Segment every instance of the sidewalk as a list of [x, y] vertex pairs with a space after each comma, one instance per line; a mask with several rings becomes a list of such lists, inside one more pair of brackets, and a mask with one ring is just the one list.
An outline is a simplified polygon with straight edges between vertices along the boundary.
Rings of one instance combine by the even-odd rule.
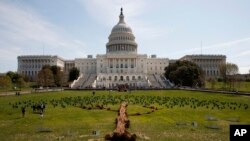
[[45, 89], [37, 90], [33, 89], [33, 90], [19, 91], [4, 92], [2, 92], [0, 93], [0, 97], [3, 96], [11, 96], [16, 95], [16, 92], [20, 92], [20, 95], [26, 94], [37, 93], [52, 92], [62, 91], [65, 89]]
[[[12, 91], [10, 92], [2, 92], [1, 91], [0, 96], [9, 96], [16, 95], [16, 91]], [[30, 90], [28, 91], [17, 91], [20, 92], [20, 96], [22, 94], [29, 94], [33, 92]]]

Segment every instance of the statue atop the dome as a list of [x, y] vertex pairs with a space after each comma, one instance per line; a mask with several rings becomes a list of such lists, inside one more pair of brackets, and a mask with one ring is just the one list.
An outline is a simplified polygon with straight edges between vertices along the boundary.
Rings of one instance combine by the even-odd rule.
[[126, 23], [124, 21], [123, 8], [121, 6], [121, 12], [119, 18], [119, 23]]
[[121, 6], [121, 11], [120, 15], [123, 15], [123, 8]]

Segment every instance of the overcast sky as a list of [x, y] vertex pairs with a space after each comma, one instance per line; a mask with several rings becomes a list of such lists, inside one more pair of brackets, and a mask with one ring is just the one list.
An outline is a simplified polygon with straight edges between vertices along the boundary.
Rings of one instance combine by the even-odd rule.
[[13, 71], [17, 71], [17, 56], [22, 55], [57, 55], [65, 59], [83, 58], [90, 54], [95, 55], [105, 53], [105, 45], [108, 41], [108, 37], [112, 28], [117, 23], [121, 6], [125, 16], [125, 22], [132, 28], [138, 44], [138, 52], [141, 54], [155, 54], [159, 57], [165, 57], [171, 59], [178, 59], [185, 55], [198, 54], [222, 54], [227, 56], [227, 62], [236, 63], [240, 69], [240, 73], [248, 73], [250, 66], [250, 0], [147, 0], [0, 0], [0, 72]]

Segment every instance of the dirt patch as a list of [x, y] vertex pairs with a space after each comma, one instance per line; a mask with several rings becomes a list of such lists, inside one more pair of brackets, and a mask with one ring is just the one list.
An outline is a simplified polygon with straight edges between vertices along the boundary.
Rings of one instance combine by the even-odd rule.
[[140, 138], [144, 140], [150, 140], [151, 138], [142, 133], [138, 132], [140, 133], [136, 133], [136, 135]]
[[115, 121], [116, 125], [116, 129], [112, 132], [114, 133], [107, 134], [105, 137], [106, 140], [115, 141], [134, 141], [136, 140], [136, 136], [135, 134], [131, 134], [125, 129], [129, 128], [129, 126], [130, 122], [129, 122], [126, 110], [127, 106], [128, 106], [127, 103], [123, 102], [120, 106], [119, 110], [118, 111], [118, 115]]

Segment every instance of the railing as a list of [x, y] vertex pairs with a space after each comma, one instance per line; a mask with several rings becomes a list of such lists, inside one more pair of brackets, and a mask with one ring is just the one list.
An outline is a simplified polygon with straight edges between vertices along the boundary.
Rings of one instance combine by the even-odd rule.
[[160, 81], [161, 80], [157, 78], [155, 74], [153, 74], [154, 77], [156, 81], [159, 85], [161, 87], [163, 87]]
[[77, 82], [81, 81], [80, 80], [83, 76], [83, 74], [80, 74], [80, 76], [70, 84], [70, 88], [76, 87], [74, 86], [78, 83]]

